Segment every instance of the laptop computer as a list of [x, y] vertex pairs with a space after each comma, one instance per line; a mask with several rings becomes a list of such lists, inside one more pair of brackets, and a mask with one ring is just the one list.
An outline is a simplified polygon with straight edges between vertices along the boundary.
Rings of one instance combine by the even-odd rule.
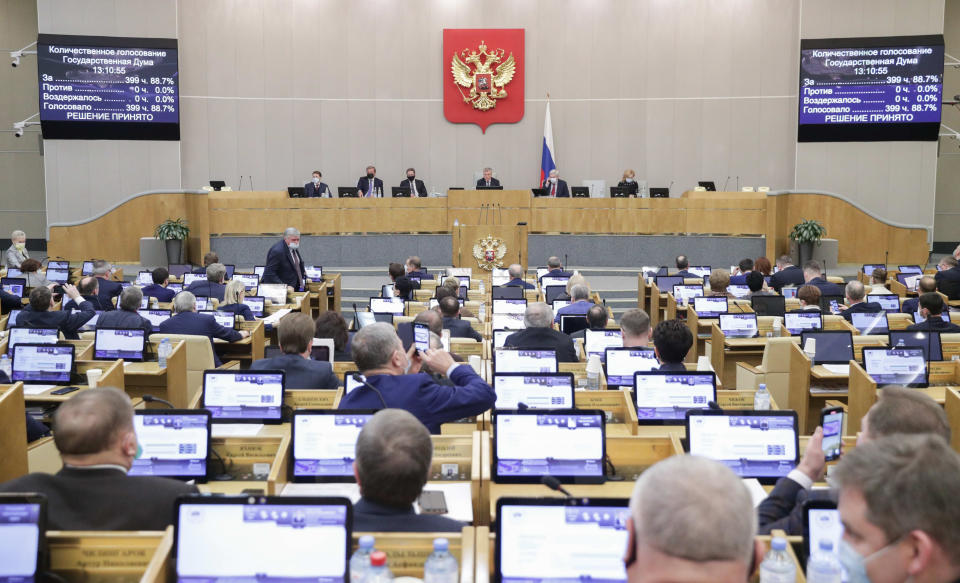
[[712, 270], [710, 266], [691, 266], [686, 270], [692, 274], [696, 277], [707, 278], [710, 276]]
[[270, 284], [260, 283], [258, 286], [258, 295], [264, 297], [264, 299], [270, 300], [274, 306], [287, 304], [287, 286], [284, 284]]
[[719, 326], [721, 330], [727, 338], [752, 338], [758, 336], [758, 328], [757, 315], [754, 313], [736, 313], [732, 314], [719, 314]]
[[219, 191], [226, 186], [226, 182], [221, 180], [209, 180], [209, 184], [215, 191]]
[[797, 298], [798, 288], [794, 287], [781, 287], [781, 293], [784, 298]]
[[715, 182], [713, 181], [698, 181], [698, 186], [703, 187], [707, 191], [716, 191]]
[[195, 306], [198, 311], [205, 311], [210, 307], [211, 303], [209, 297], [203, 296], [195, 296]]
[[566, 286], [571, 276], [544, 275], [546, 276], [539, 277], [539, 283], [542, 288], [549, 286]]
[[341, 186], [337, 188], [338, 193], [338, 197], [343, 198], [359, 198], [358, 188], [354, 186]]
[[869, 276], [872, 275], [873, 271], [877, 269], [881, 269], [886, 270], [886, 264], [862, 264], [862, 273], [863, 273]]
[[807, 330], [801, 332], [800, 347], [805, 349], [808, 339], [816, 339], [816, 349], [814, 359], [814, 364], [828, 364], [847, 365], [854, 357], [852, 333], [847, 330], [819, 330], [813, 331]]
[[643, 425], [684, 425], [687, 410], [707, 408], [710, 402], [716, 402], [716, 375], [711, 371], [690, 371], [684, 372], [648, 371], [634, 373], [634, 400], [637, 410], [638, 424]]
[[213, 317], [220, 326], [231, 329], [235, 329], [236, 319], [236, 315], [231, 312], [225, 312], [210, 310], [198, 310], [198, 313], [204, 314]]
[[905, 286], [908, 291], [916, 292], [918, 288], [918, 281], [922, 278], [922, 274], [898, 273], [896, 276], [898, 282]]
[[14, 346], [22, 343], [39, 344], [56, 344], [59, 339], [59, 330], [56, 328], [36, 328], [14, 327], [8, 327], [8, 347], [7, 354], [12, 355]]
[[411, 198], [411, 193], [408, 188], [393, 186], [391, 189], [391, 194], [393, 198]]
[[42, 574], [46, 557], [46, 532], [47, 498], [41, 494], [0, 494], [0, 581], [12, 583], [31, 583], [45, 579]]
[[155, 476], [186, 480], [207, 481], [207, 459], [210, 450], [211, 430], [211, 413], [203, 409], [139, 409], [135, 411], [134, 426], [138, 442], [143, 452], [133, 461], [128, 476]]
[[151, 309], [149, 310], [138, 310], [137, 313], [142, 317], [150, 321], [153, 326], [153, 331], [158, 331], [161, 323], [170, 318], [172, 313], [171, 310], [155, 310]]
[[688, 453], [713, 459], [726, 465], [742, 478], [756, 478], [763, 484], [772, 484], [795, 468], [799, 460], [797, 417], [796, 411], [740, 411], [704, 409], [687, 410], [685, 423]]
[[532, 188], [531, 191], [534, 197], [543, 197], [547, 196], [548, 192], [547, 189], [543, 188]]
[[67, 283], [69, 279], [69, 269], [56, 269], [48, 267], [45, 274], [46, 278], [50, 281], [55, 283], [62, 284]]
[[508, 337], [517, 331], [514, 329], [493, 329], [493, 348], [502, 348], [507, 338]]
[[571, 192], [571, 197], [576, 198], [590, 198], [590, 192], [589, 187], [583, 186], [573, 186], [569, 188]]
[[610, 186], [610, 198], [626, 198], [630, 197], [635, 198], [637, 197], [637, 189], [631, 188], [626, 188], [614, 186]]
[[572, 303], [568, 296], [567, 299], [555, 299], [551, 302], [547, 302], [552, 308], [555, 313], [560, 309]]
[[55, 260], [51, 260], [47, 262], [47, 269], [65, 269], [69, 270], [70, 266], [69, 261]]
[[744, 284], [735, 284], [727, 286], [727, 292], [731, 294], [737, 298], [743, 298], [747, 296], [751, 293], [749, 288], [750, 287]]
[[323, 270], [322, 266], [315, 266], [311, 265], [305, 267], [305, 272], [307, 279], [314, 281], [321, 281], [323, 278]]
[[93, 275], [94, 265], [94, 260], [82, 261], [81, 271], [81, 275], [86, 276]]
[[281, 423], [285, 381], [285, 373], [281, 370], [238, 371], [234, 370], [206, 370], [203, 377], [202, 407], [211, 411], [213, 423], [253, 423], [276, 424]]
[[557, 301], [561, 299], [569, 301], [570, 298], [566, 291], [566, 285], [551, 285], [543, 287], [545, 302], [552, 305]]
[[496, 286], [491, 289], [492, 298], [493, 300], [504, 299], [523, 299], [525, 294], [525, 288], [518, 286]]
[[12, 355], [12, 371], [11, 378], [13, 382], [22, 381], [26, 384], [41, 385], [61, 385], [70, 383], [74, 364], [74, 345], [69, 345], [26, 343], [20, 343], [14, 347]]
[[587, 328], [589, 324], [586, 319], [585, 315], [574, 314], [576, 315], [561, 315], [560, 320], [560, 328], [561, 332], [570, 335]]
[[245, 296], [242, 301], [244, 305], [248, 306], [252, 314], [256, 317], [263, 317], [265, 310], [265, 298], [262, 296], [254, 295], [252, 296]]
[[558, 363], [556, 350], [550, 349], [539, 350], [531, 349], [505, 348], [494, 349], [493, 370], [497, 372], [538, 373], [553, 373], [558, 372]]
[[650, 198], [670, 198], [670, 189], [661, 187], [649, 187]]
[[293, 413], [291, 426], [292, 458], [290, 465], [290, 480], [299, 483], [337, 482], [355, 482], [353, 467], [357, 439], [364, 426], [376, 412], [375, 410], [298, 410]]
[[573, 373], [507, 373], [499, 372], [494, 374], [493, 386], [496, 396], [495, 410], [514, 410], [519, 408], [542, 409], [575, 409], [574, 396], [574, 380]]
[[277, 581], [290, 580], [322, 582], [349, 581], [348, 561], [351, 552], [352, 506], [349, 499], [340, 497], [262, 497], [242, 495], [238, 496], [200, 496], [182, 497], [176, 500], [174, 510], [175, 534], [172, 554], [177, 582]]
[[751, 307], [758, 316], [784, 316], [786, 312], [785, 296], [766, 295], [751, 296]]
[[621, 329], [604, 329], [600, 330], [590, 329], [586, 329], [584, 337], [584, 349], [587, 359], [593, 355], [597, 355], [601, 358], [601, 362], [606, 361], [606, 348], [617, 348], [623, 346], [622, 333]]
[[819, 303], [822, 314], [840, 314], [840, 308], [844, 303], [844, 296], [838, 295], [821, 295]]
[[865, 372], [879, 385], [895, 385], [920, 388], [928, 386], [927, 367], [923, 349], [918, 347], [889, 348], [883, 347], [863, 347], [863, 361]]
[[22, 310], [12, 310], [8, 313], [8, 317], [7, 326], [8, 329], [16, 325], [17, 319]]
[[657, 275], [655, 278], [655, 284], [662, 293], [671, 292], [675, 286], [684, 284], [684, 278], [679, 276]]
[[166, 288], [172, 291], [176, 294], [180, 293], [184, 288], [182, 283], [169, 283]]
[[493, 418], [494, 429], [492, 478], [495, 483], [539, 483], [543, 476], [553, 476], [563, 483], [598, 484], [605, 482], [604, 460], [605, 454], [605, 437], [604, 412], [599, 410], [560, 409], [546, 412], [540, 410], [500, 411]]
[[235, 273], [231, 280], [241, 281], [243, 283], [245, 291], [258, 289], [260, 277], [255, 274], [249, 274]]
[[169, 273], [170, 277], [181, 277], [186, 274], [192, 272], [192, 265], [188, 264], [168, 264], [167, 268]]
[[265, 271], [265, 266], [261, 265], [254, 267], [254, 274], [255, 274], [262, 279], [263, 276]]
[[302, 198], [306, 197], [306, 191], [305, 187], [301, 186], [288, 186], [287, 188], [288, 196], [291, 198]]
[[515, 314], [493, 313], [491, 319], [493, 329], [500, 329], [514, 331], [526, 328], [523, 314]]
[[506, 299], [494, 298], [492, 301], [492, 313], [497, 314], [525, 314], [527, 306], [527, 299]]
[[23, 299], [26, 286], [26, 279], [19, 277], [4, 277], [0, 279], [0, 286], [5, 292]]
[[884, 311], [895, 313], [900, 311], [900, 305], [899, 296], [895, 294], [868, 294], [865, 301], [870, 302], [879, 303]]
[[862, 335], [879, 334], [886, 334], [889, 330], [888, 320], [886, 312], [868, 313], [855, 312], [851, 314], [851, 323]]
[[136, 284], [140, 286], [147, 286], [153, 284], [152, 271], [140, 270], [137, 275]]
[[810, 311], [811, 312], [789, 312], [784, 315], [784, 325], [790, 334], [795, 335], [800, 333], [805, 330], [823, 329], [822, 313]]
[[602, 581], [606, 583], [625, 582], [627, 578], [623, 558], [624, 550], [628, 545], [627, 520], [630, 516], [628, 498], [519, 498], [505, 497], [497, 500], [495, 526], [494, 581], [507, 582], [542, 582], [546, 581], [571, 582]]
[[375, 314], [383, 314], [404, 315], [405, 303], [403, 299], [395, 297], [385, 298], [371, 297], [369, 301], [369, 311]]
[[702, 297], [704, 294], [703, 286], [698, 284], [682, 284], [680, 285], [674, 285], [672, 291], [675, 299], [679, 305], [687, 305], [694, 297]]
[[718, 297], [694, 296], [693, 301], [694, 309], [699, 318], [717, 318], [720, 314], [728, 312], [729, 307], [727, 297]]
[[189, 272], [183, 274], [183, 284], [186, 288], [196, 282], [201, 281], [206, 281], [206, 275]]
[[145, 331], [141, 328], [131, 329], [98, 327], [95, 332], [94, 359], [100, 360], [104, 359], [109, 360], [122, 359], [126, 361], [143, 361], [146, 343]]
[[923, 350], [925, 360], [930, 361], [942, 361], [943, 357], [941, 341], [941, 333], [937, 331], [909, 331], [901, 330], [888, 332], [888, 342], [891, 348], [898, 348], [915, 347]]
[[653, 349], [614, 347], [607, 347], [606, 352], [606, 357], [604, 361], [604, 370], [609, 388], [617, 388], [626, 386], [633, 387], [635, 373], [656, 370], [660, 365]]
[[918, 265], [899, 265], [897, 270], [901, 273], [922, 274], [924, 270]]
[[503, 190], [503, 186], [493, 186], [479, 185], [474, 188], [477, 190]]

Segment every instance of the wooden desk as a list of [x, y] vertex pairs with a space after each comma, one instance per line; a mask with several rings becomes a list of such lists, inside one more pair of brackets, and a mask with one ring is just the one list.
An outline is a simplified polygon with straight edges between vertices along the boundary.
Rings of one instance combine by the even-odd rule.
[[142, 583], [166, 583], [171, 575], [172, 564], [170, 558], [174, 536], [172, 525], [164, 531], [126, 531], [122, 532], [98, 531], [47, 531], [46, 540], [49, 550], [50, 570], [68, 581], [104, 582], [109, 581], [138, 581]]
[[[123, 360], [114, 361], [74, 361], [74, 373], [85, 380], [86, 370], [98, 368], [104, 370], [97, 386], [109, 386], [124, 390]], [[29, 387], [25, 385], [25, 391], [24, 398], [27, 403], [41, 403], [52, 404], [61, 403], [71, 398], [75, 392], [63, 395], [53, 395], [52, 392], [65, 386], [75, 386], [82, 391], [90, 388], [84, 381], [82, 383], [65, 383], [61, 385], [57, 385], [39, 394], [27, 394]]]
[[448, 533], [354, 532], [352, 539], [352, 551], [357, 550], [360, 536], [370, 534], [374, 536], [377, 550], [384, 551], [388, 558], [388, 566], [395, 577], [412, 577], [420, 579], [424, 574], [424, 565], [428, 556], [433, 552], [433, 540], [440, 537], [448, 539], [450, 552], [456, 559], [460, 570], [459, 583], [472, 583], [475, 569], [475, 543], [476, 535], [474, 527], [464, 527], [460, 533]]
[[[142, 398], [145, 393], [169, 401], [177, 408], [189, 408], [191, 400], [194, 396], [188, 388], [186, 363], [187, 359], [187, 349], [185, 341], [173, 341], [172, 351], [167, 360], [166, 368], [160, 368], [157, 361], [134, 362], [124, 363], [123, 370], [125, 389], [129, 396]], [[150, 341], [148, 352], [156, 354], [160, 343]], [[148, 407], [162, 407], [162, 404], [148, 404]]]
[[25, 406], [22, 381], [14, 384], [0, 387], [0, 484], [28, 473], [29, 466], [28, 461], [25, 418], [24, 414]]

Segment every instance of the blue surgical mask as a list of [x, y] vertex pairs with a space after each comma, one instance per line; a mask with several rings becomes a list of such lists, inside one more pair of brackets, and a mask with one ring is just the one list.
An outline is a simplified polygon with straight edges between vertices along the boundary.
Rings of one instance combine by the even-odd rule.
[[312, 180], [314, 184], [318, 184], [320, 182], [320, 178], [318, 177], [313, 177]]
[[866, 557], [861, 556], [846, 540], [841, 539], [838, 550], [839, 551], [838, 558], [847, 575], [847, 583], [871, 583], [866, 570], [867, 563], [894, 546], [900, 541], [900, 537], [885, 546], [872, 553]]

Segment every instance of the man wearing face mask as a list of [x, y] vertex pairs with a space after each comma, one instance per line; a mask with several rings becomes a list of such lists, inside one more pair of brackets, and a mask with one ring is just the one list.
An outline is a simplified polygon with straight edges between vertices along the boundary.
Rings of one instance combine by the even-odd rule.
[[569, 197], [569, 191], [566, 181], [559, 179], [557, 169], [552, 169], [541, 187], [546, 189], [548, 197], [556, 198], [561, 197]]
[[840, 561], [847, 573], [849, 583], [960, 583], [960, 475], [960, 456], [938, 435], [891, 436], [860, 445], [843, 457], [831, 477], [838, 494], [838, 509], [844, 530], [839, 550]]
[[306, 277], [304, 263], [299, 252], [300, 234], [296, 228], [288, 227], [285, 231], [282, 240], [272, 246], [268, 252], [264, 272], [261, 279], [262, 283], [283, 283], [295, 290], [302, 289]]
[[[439, 434], [441, 424], [480, 414], [492, 408], [496, 399], [495, 391], [468, 364], [456, 363], [447, 351], [434, 349], [418, 354], [412, 345], [409, 353], [404, 351], [402, 342], [391, 325], [384, 323], [376, 323], [363, 327], [352, 339], [352, 354], [357, 367], [371, 387], [361, 386], [343, 397], [338, 409], [369, 409], [396, 408], [406, 410], [415, 416], [434, 434]], [[426, 365], [430, 371], [442, 374], [451, 381], [452, 387], [439, 384], [428, 374], [421, 372], [421, 365]]]
[[198, 493], [196, 486], [165, 478], [127, 475], [140, 452], [134, 427], [134, 411], [128, 396], [117, 388], [97, 388], [77, 392], [57, 409], [54, 419], [54, 441], [64, 465], [56, 474], [32, 473], [0, 485], [0, 492], [36, 492], [46, 496], [48, 503], [48, 528], [55, 530], [163, 530], [172, 522], [174, 501], [178, 496]]
[[322, 174], [318, 169], [312, 172], [312, 180], [304, 185], [305, 192], [305, 196], [309, 198], [320, 197], [328, 198], [331, 196], [328, 185], [322, 182], [321, 183]]
[[408, 168], [406, 171], [406, 179], [398, 186], [408, 192], [409, 192], [411, 197], [425, 197], [429, 195], [423, 181], [416, 178], [416, 172], [414, 168]]
[[367, 198], [383, 196], [383, 181], [375, 177], [376, 169], [373, 165], [366, 167], [366, 175], [360, 178], [357, 186], [358, 192], [358, 196]]

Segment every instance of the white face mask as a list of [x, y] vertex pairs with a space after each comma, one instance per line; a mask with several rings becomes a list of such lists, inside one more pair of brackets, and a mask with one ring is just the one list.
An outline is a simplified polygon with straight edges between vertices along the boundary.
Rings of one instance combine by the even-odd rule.
[[631, 183], [635, 180], [633, 179], [635, 178], [629, 177], [625, 179], [625, 182], [630, 183]]
[[297, 242], [292, 242], [288, 244], [288, 248], [291, 250], [297, 250], [299, 247], [299, 243]]
[[556, 177], [551, 177], [549, 180], [551, 183], [556, 184], [558, 180]]
[[314, 184], [318, 184], [320, 182], [320, 178], [318, 177], [314, 177], [313, 176], [312, 181]]

